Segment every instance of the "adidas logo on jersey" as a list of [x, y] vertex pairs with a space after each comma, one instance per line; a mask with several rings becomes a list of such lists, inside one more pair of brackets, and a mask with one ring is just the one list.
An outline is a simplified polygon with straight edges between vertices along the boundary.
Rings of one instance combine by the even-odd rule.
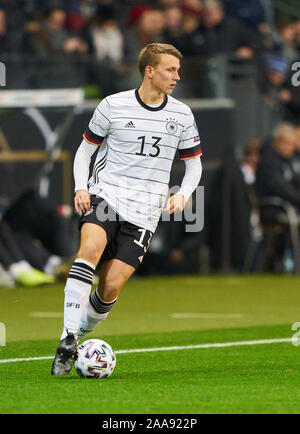
[[131, 120], [130, 122], [128, 122], [125, 126], [125, 128], [135, 128], [135, 126]]

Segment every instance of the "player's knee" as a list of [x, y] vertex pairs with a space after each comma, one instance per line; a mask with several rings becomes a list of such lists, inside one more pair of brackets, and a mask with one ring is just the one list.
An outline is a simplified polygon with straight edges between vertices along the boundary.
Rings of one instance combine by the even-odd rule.
[[99, 249], [91, 244], [87, 246], [81, 246], [78, 252], [77, 257], [78, 259], [82, 259], [90, 262], [96, 265], [99, 261], [100, 257], [100, 254]]

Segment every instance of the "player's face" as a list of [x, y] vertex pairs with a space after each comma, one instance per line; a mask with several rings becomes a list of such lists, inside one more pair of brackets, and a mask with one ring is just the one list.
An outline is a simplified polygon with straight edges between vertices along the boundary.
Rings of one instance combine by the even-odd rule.
[[152, 68], [152, 86], [158, 89], [163, 93], [170, 95], [173, 91], [177, 83], [180, 79], [178, 73], [180, 66], [180, 60], [176, 57], [172, 55], [168, 54], [160, 54], [160, 61], [156, 67]]

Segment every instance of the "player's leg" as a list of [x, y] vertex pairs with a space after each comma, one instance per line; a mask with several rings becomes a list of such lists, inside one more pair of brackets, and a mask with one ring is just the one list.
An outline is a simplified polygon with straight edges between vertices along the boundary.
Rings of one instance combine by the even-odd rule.
[[81, 339], [96, 328], [103, 320], [105, 320], [115, 303], [122, 288], [134, 272], [136, 268], [118, 259], [110, 259], [104, 263], [101, 269], [98, 289], [91, 294], [89, 300], [84, 309], [79, 328], [78, 333], [79, 338]]
[[105, 264], [105, 266], [101, 271], [100, 282], [98, 290], [91, 294], [89, 301], [84, 310], [78, 333], [80, 339], [95, 328], [99, 323], [105, 319], [115, 303], [121, 289], [124, 284], [138, 267], [147, 251], [153, 234], [148, 230], [136, 226], [127, 222], [123, 222], [120, 227], [118, 234], [115, 240], [116, 246], [113, 258]]
[[78, 253], [74, 263], [71, 269], [65, 286], [64, 317], [64, 326], [62, 335], [52, 367], [52, 375], [65, 375], [70, 371], [73, 362], [73, 358], [76, 353], [77, 343], [77, 331], [84, 307], [88, 300], [91, 289], [94, 272], [107, 243], [107, 238], [106, 231], [98, 225], [91, 223], [84, 223], [81, 229], [81, 241]]

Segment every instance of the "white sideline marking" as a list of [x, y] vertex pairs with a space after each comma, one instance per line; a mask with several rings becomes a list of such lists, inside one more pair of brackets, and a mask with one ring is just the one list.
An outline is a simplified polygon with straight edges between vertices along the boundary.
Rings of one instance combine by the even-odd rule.
[[174, 313], [170, 315], [170, 316], [175, 319], [240, 319], [244, 316], [243, 315], [239, 313]]
[[[143, 353], [148, 352], [173, 351], [195, 349], [223, 348], [238, 346], [246, 346], [263, 345], [281, 343], [292, 343], [292, 338], [280, 338], [278, 339], [257, 340], [249, 341], [221, 343], [201, 344], [197, 345], [175, 346], [154, 348], [136, 349], [132, 349], [115, 351], [116, 354]], [[13, 359], [0, 359], [0, 363], [10, 363], [28, 361], [42, 360], [46, 360], [53, 359], [54, 356], [45, 356], [43, 357], [17, 358]]]
[[30, 312], [29, 315], [30, 317], [37, 318], [61, 318], [65, 315], [64, 314], [63, 312]]

